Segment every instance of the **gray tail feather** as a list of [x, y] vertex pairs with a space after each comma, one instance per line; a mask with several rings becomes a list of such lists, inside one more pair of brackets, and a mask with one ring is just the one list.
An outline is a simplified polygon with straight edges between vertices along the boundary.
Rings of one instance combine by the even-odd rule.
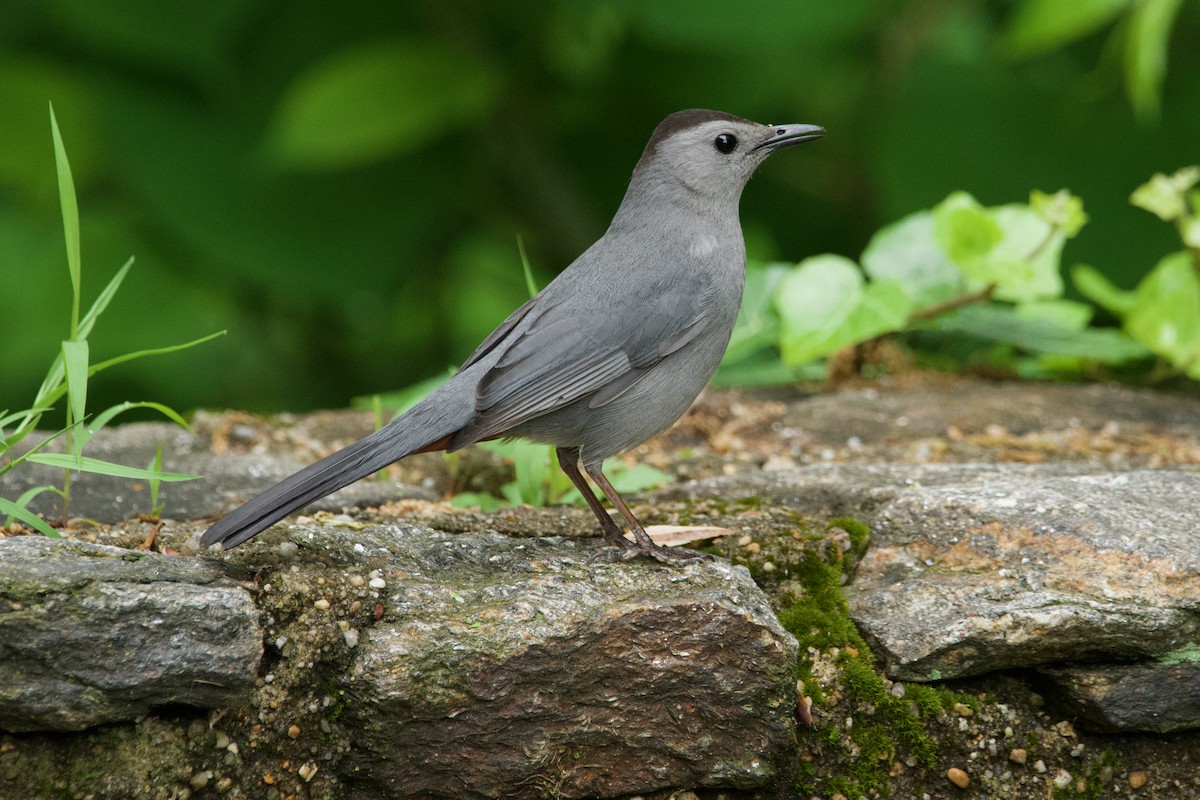
[[359, 479], [365, 477], [414, 452], [438, 438], [423, 436], [421, 441], [414, 442], [409, 426], [399, 427], [393, 423], [354, 443], [300, 470], [228, 514], [209, 528], [201, 538], [201, 543], [205, 548], [219, 542], [225, 550], [243, 543], [290, 513]]
[[411, 409], [367, 437], [304, 468], [236, 509], [211, 526], [200, 539], [204, 548], [220, 543], [225, 550], [239, 545], [292, 512], [388, 465], [458, 432], [472, 420], [475, 414], [475, 386], [481, 374], [491, 367], [490, 361], [480, 361], [461, 371]]

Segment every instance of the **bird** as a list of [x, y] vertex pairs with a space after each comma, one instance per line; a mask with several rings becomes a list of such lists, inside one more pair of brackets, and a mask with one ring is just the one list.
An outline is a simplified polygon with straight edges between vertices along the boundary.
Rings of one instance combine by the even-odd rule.
[[[740, 194], [757, 167], [775, 151], [823, 137], [823, 127], [807, 124], [764, 125], [721, 111], [688, 109], [670, 114], [656, 127], [634, 168], [626, 192], [606, 232], [532, 298], [515, 310], [488, 336], [449, 379], [419, 403], [368, 436], [305, 467], [217, 520], [201, 537], [202, 547], [235, 548], [292, 512], [413, 453], [457, 450], [479, 441], [518, 437], [554, 446], [558, 464], [594, 512], [606, 541], [623, 561], [642, 555], [672, 565], [707, 557], [696, 550], [672, 550], [655, 543], [602, 472], [603, 461], [640, 444], [677, 422], [714, 375], [735, 326], [745, 280], [745, 247], [739, 219]], [[618, 511], [634, 537], [631, 542], [586, 483], [585, 472]]]

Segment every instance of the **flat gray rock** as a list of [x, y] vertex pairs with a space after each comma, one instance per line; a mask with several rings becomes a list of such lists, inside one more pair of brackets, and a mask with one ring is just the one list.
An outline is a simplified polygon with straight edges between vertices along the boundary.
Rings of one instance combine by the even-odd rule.
[[212, 709], [240, 702], [254, 682], [263, 651], [257, 611], [250, 593], [204, 561], [34, 536], [0, 538], [0, 731], [79, 730], [103, 723], [136, 718], [154, 707], [173, 703]]
[[[370, 568], [384, 618], [357, 634], [353, 662], [346, 671], [343, 720], [353, 741], [352, 752], [340, 769], [354, 797], [449, 797], [608, 796], [680, 785], [750, 788], [769, 783], [793, 739], [796, 642], [780, 625], [747, 571], [720, 560], [676, 567], [640, 562], [608, 563], [592, 546], [561, 539], [512, 539], [493, 534], [441, 534], [417, 527], [369, 527], [359, 532], [295, 525], [287, 535], [307, 552], [293, 583], [302, 581], [314, 560], [341, 564], [355, 586]], [[343, 592], [332, 575], [323, 571], [330, 596]]]
[[[1073, 665], [1041, 669], [1038, 673], [1050, 681], [1044, 691], [1060, 711], [1078, 720], [1081, 725], [1097, 732], [1137, 731], [1157, 733], [1169, 733], [1200, 727], [1200, 664], [1193, 660], [1179, 661], [1169, 657], [1158, 662], [1115, 665]], [[1195, 659], [1198, 654], [1194, 645], [1182, 652], [1186, 658]]]
[[1200, 553], [1195, 537], [1200, 525], [1200, 472], [1169, 470], [1087, 475], [1064, 474], [1055, 466], [1044, 466], [1020, 475], [976, 475], [956, 484], [917, 486], [899, 493], [873, 515], [874, 540], [847, 592], [853, 618], [878, 649], [890, 673], [903, 679], [925, 680], [963, 676], [1001, 669], [1089, 659], [1128, 660], [1162, 655], [1193, 642], [1200, 628]]

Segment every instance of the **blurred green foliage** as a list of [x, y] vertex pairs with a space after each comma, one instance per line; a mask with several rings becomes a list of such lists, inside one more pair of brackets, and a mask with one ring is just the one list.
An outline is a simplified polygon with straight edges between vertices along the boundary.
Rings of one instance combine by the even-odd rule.
[[851, 0], [835, 4], [771, 0], [737, 6], [711, 0], [349, 3], [218, 0], [190, 5], [131, 0], [99, 6], [84, 0], [10, 0], [0, 5], [0, 291], [9, 302], [0, 320], [0, 407], [26, 407], [47, 361], [60, 347], [66, 275], [44, 108], [53, 101], [71, 154], [80, 197], [84, 257], [97, 263], [120, 263], [135, 253], [139, 266], [90, 342], [96, 358], [227, 327], [229, 336], [164, 362], [123, 364], [89, 390], [100, 405], [149, 394], [174, 407], [237, 406], [260, 410], [344, 405], [351, 396], [407, 385], [456, 364], [527, 295], [515, 239], [522, 236], [542, 285], [605, 229], [647, 136], [663, 115], [702, 105], [765, 121], [820, 123], [830, 131], [822, 142], [772, 160], [746, 190], [742, 214], [752, 258], [796, 261], [815, 253], [859, 254], [877, 229], [963, 189], [985, 207], [1065, 185], [1087, 200], [1092, 224], [1070, 242], [1068, 261], [1101, 265], [1117, 288], [1137, 285], [1153, 255], [1178, 247], [1170, 229], [1126, 203], [1126, 192], [1152, 174], [1196, 161], [1200, 127], [1200, 3], [1181, 0]]

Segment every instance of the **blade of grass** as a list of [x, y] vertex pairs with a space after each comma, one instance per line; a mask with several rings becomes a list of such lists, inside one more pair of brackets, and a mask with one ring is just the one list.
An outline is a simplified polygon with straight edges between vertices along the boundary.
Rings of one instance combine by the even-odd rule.
[[[88, 378], [109, 367], [142, 357], [166, 354], [174, 352], [200, 344], [225, 334], [227, 331], [222, 330], [191, 341], [175, 345], [148, 349], [126, 354], [93, 364], [88, 368]], [[61, 386], [50, 394], [43, 400], [53, 403], [60, 399], [66, 391], [66, 386]]]
[[77, 337], [81, 289], [81, 261], [78, 206], [71, 172], [64, 145], [54, 112], [52, 104], [50, 110], [56, 167], [68, 262], [73, 294], [71, 325], [69, 338], [74, 341]]
[[150, 356], [168, 354], [195, 346], [224, 335], [227, 331], [221, 330], [184, 343], [156, 348], [141, 350], [115, 357], [95, 364], [89, 369], [89, 377], [112, 366], [143, 357]]
[[[87, 341], [62, 341], [62, 353], [65, 366], [67, 392], [71, 415], [74, 420], [81, 421], [86, 418], [86, 403], [89, 349]], [[82, 448], [88, 438], [85, 428], [80, 428], [78, 436], [74, 437], [72, 452], [77, 456], [81, 455]]]
[[27, 460], [53, 467], [137, 480], [157, 480], [173, 482], [197, 479], [201, 476], [187, 474], [166, 472], [158, 473], [144, 469], [125, 466], [86, 456], [75, 457], [69, 454], [49, 453], [38, 453], [30, 456]]
[[108, 306], [134, 263], [135, 259], [132, 255], [112, 278], [96, 299], [80, 321], [78, 338], [86, 338], [90, 333], [98, 318]]
[[518, 236], [517, 242], [520, 258], [522, 263], [525, 280], [531, 297], [535, 296], [539, 290], [532, 273], [531, 265], [527, 256], [522, 237]]
[[51, 538], [62, 538], [61, 534], [39, 517], [23, 507], [11, 501], [0, 497], [0, 513], [4, 513], [7, 517], [17, 519]]
[[[161, 482], [159, 478], [149, 479], [149, 483], [151, 502], [151, 515], [156, 518], [161, 514], [162, 508], [159, 503], [159, 493]], [[160, 442], [156, 444], [156, 450], [155, 455], [150, 462], [147, 468], [150, 471], [157, 474], [162, 473], [162, 444]]]
[[88, 426], [89, 434], [93, 434], [108, 424], [114, 417], [131, 409], [142, 408], [151, 409], [160, 413], [167, 418], [190, 432], [192, 430], [184, 418], [171, 408], [160, 403], [149, 401], [127, 401], [122, 403], [115, 405], [95, 416]]

